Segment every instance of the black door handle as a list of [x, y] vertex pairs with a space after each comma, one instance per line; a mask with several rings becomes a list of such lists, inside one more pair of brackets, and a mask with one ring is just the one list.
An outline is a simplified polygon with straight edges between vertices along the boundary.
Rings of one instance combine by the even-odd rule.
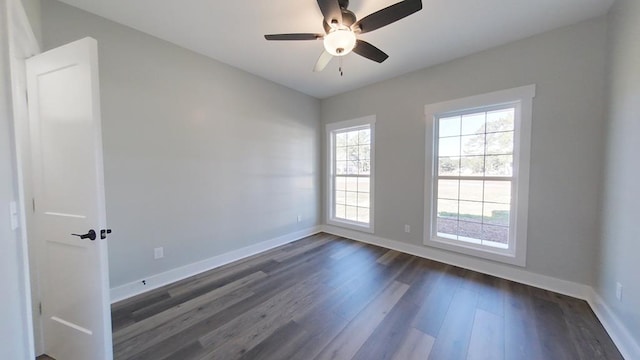
[[104, 229], [100, 230], [100, 237], [101, 239], [105, 239], [107, 235], [108, 234], [112, 233], [112, 230], [110, 229]]
[[80, 239], [88, 239], [92, 240], [92, 241], [96, 239], [96, 232], [92, 229], [90, 229], [87, 234], [70, 234], [72, 235], [80, 237]]

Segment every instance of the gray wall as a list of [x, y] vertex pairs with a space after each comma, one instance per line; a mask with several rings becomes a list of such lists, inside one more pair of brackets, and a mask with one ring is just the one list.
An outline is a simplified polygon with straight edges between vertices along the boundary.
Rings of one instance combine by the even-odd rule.
[[[516, 42], [323, 100], [321, 106], [323, 124], [373, 114], [377, 115], [376, 130], [376, 149], [375, 230], [377, 236], [421, 246], [423, 239], [424, 197], [424, 178], [425, 156], [431, 157], [430, 150], [425, 154], [425, 124], [424, 105], [529, 84], [537, 84], [537, 95], [534, 100], [533, 115], [527, 263], [527, 269], [531, 272], [590, 285], [595, 275], [593, 268], [598, 246], [598, 232], [600, 173], [603, 149], [604, 82], [605, 76], [606, 18], [599, 18]], [[404, 224], [409, 224], [412, 230], [410, 234], [403, 232]]]
[[[98, 39], [108, 224], [115, 230], [109, 240], [111, 287], [314, 226], [320, 223], [319, 130], [319, 104], [318, 100], [183, 49], [179, 47], [55, 1], [49, 0], [42, 3], [44, 44], [46, 50], [86, 36]], [[153, 247], [164, 246], [165, 259], [153, 260]], [[297, 214], [302, 216], [302, 222], [297, 222]]]
[[[640, 344], [640, 263], [638, 259], [640, 252], [640, 160], [640, 3], [636, 0], [618, 0], [610, 12], [609, 19], [609, 67], [609, 107], [607, 115], [607, 141], [604, 182], [604, 195], [602, 215], [602, 237], [596, 290], [616, 315], [625, 325], [638, 344]], [[618, 301], [615, 296], [616, 281], [623, 285], [622, 301]]]
[[41, 18], [41, 0], [21, 0], [27, 16], [35, 36], [40, 46], [42, 46]]

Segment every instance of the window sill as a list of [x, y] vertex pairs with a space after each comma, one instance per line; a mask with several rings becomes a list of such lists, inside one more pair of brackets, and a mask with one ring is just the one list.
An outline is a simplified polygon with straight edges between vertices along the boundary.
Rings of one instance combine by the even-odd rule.
[[515, 255], [515, 251], [511, 250], [511, 251], [497, 247], [484, 246], [470, 242], [449, 239], [436, 236], [429, 239], [425, 239], [424, 244], [425, 245], [454, 252], [475, 257], [494, 261], [522, 267], [525, 267], [526, 263], [526, 258], [520, 258]]

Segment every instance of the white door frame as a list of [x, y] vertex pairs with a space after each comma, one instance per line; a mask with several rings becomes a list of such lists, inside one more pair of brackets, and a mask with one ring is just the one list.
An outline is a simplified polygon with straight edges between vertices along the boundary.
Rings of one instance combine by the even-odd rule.
[[26, 82], [25, 59], [41, 52], [40, 48], [20, 0], [6, 0], [6, 11], [8, 24], [9, 58], [13, 115], [16, 174], [19, 199], [18, 203], [20, 234], [20, 246], [22, 250], [23, 257], [18, 261], [23, 278], [24, 297], [25, 311], [22, 317], [24, 319], [28, 346], [27, 353], [30, 359], [35, 359], [36, 353], [41, 354], [43, 348], [42, 343], [41, 324], [39, 316], [33, 317], [34, 307], [37, 308], [37, 303], [32, 301], [34, 294], [39, 300], [39, 289], [37, 279], [37, 272], [34, 268], [36, 262], [29, 259], [36, 259], [34, 252], [35, 246], [29, 246], [30, 220], [31, 211], [28, 211], [32, 190], [31, 186], [29, 152], [30, 147], [29, 134], [29, 122], [26, 98]]

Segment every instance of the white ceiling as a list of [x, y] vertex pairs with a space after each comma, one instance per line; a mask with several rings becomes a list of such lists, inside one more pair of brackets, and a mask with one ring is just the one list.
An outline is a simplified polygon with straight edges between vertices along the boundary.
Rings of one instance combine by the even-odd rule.
[[[324, 98], [422, 68], [430, 66], [553, 29], [605, 14], [615, 0], [423, 0], [423, 10], [388, 26], [360, 36], [390, 55], [389, 59], [380, 65], [352, 53], [343, 58], [344, 77], [338, 74], [338, 61], [334, 58], [322, 73], [313, 73], [312, 69], [323, 48], [322, 41], [266, 41], [262, 35], [273, 33], [305, 32], [322, 33], [322, 16], [315, 0], [134, 0], [60, 0], [66, 3], [173, 43], [318, 98]], [[399, 0], [352, 0], [349, 7], [359, 19]]]

